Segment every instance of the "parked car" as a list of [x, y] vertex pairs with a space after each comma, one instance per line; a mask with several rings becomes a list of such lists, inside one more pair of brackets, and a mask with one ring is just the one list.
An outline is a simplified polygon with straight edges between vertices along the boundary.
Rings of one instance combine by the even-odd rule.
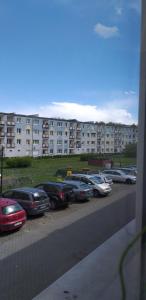
[[64, 183], [66, 183], [70, 186], [71, 186], [72, 189], [74, 194], [74, 201], [80, 202], [87, 201], [93, 196], [93, 189], [88, 185], [80, 181], [70, 180], [64, 180]]
[[105, 183], [107, 183], [111, 186], [113, 184], [113, 180], [107, 177], [103, 174], [99, 173], [100, 174], [92, 174], [92, 175], [97, 177], [98, 178], [102, 178], [103, 179]]
[[130, 168], [126, 167], [119, 167], [121, 168], [116, 168], [117, 170], [121, 170], [122, 171], [127, 175], [137, 176], [137, 170], [129, 167]]
[[0, 198], [0, 230], [1, 232], [6, 231], [11, 231], [19, 228], [23, 226], [26, 220], [26, 213], [24, 209], [15, 201], [10, 199], [4, 198]]
[[136, 176], [128, 175], [126, 175], [122, 170], [118, 170], [114, 169], [112, 170], [103, 170], [102, 173], [103, 174], [108, 177], [112, 179], [115, 182], [123, 182], [129, 184], [136, 183]]
[[70, 204], [69, 203], [73, 201], [74, 196], [72, 188], [65, 183], [61, 182], [53, 182], [49, 181], [47, 182], [43, 182], [35, 186], [35, 187], [43, 190], [46, 192], [50, 199], [50, 205], [52, 209], [55, 209], [59, 207], [66, 207]]
[[46, 193], [44, 191], [34, 188], [25, 187], [21, 188], [18, 188], [9, 190], [3, 193], [3, 197], [6, 198], [8, 198], [16, 200], [25, 210], [28, 215], [37, 215], [45, 213], [49, 208], [50, 206], [50, 200]]
[[100, 195], [108, 195], [111, 191], [112, 190], [109, 184], [107, 183], [105, 183], [104, 179], [100, 176], [89, 175], [85, 174], [72, 174], [72, 175], [65, 178], [65, 180], [76, 180], [81, 181], [89, 185], [93, 188], [93, 193], [94, 197], [98, 197]]

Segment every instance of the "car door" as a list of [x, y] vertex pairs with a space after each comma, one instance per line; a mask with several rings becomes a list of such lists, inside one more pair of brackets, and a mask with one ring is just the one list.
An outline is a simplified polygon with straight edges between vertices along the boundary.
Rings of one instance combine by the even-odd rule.
[[124, 180], [124, 179], [120, 172], [116, 171], [113, 171], [114, 179], [115, 181], [119, 182], [123, 182]]
[[19, 204], [20, 202], [21, 207], [22, 206], [28, 213], [31, 206], [31, 196], [27, 193], [26, 193], [19, 191], [14, 191], [13, 194], [13, 199], [15, 199]]

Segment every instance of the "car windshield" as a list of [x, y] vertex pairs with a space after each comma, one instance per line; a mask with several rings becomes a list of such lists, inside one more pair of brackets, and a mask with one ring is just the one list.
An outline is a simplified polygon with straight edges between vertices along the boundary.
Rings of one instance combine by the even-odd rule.
[[17, 212], [22, 210], [22, 208], [19, 204], [16, 204], [12, 205], [6, 206], [2, 208], [2, 214], [7, 215]]
[[104, 183], [104, 179], [98, 176], [94, 176], [94, 177], [89, 178], [96, 183], [100, 184]]

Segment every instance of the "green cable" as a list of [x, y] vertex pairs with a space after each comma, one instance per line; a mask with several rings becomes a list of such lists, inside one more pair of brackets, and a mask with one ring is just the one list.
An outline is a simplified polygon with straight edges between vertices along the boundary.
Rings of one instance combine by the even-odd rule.
[[141, 230], [140, 234], [139, 232], [128, 245], [122, 254], [121, 259], [120, 257], [119, 268], [119, 272], [121, 287], [122, 292], [122, 296], [121, 300], [126, 300], [126, 290], [124, 277], [123, 270], [123, 266], [125, 258], [127, 255], [129, 251], [134, 245], [143, 234], [146, 233], [146, 226]]

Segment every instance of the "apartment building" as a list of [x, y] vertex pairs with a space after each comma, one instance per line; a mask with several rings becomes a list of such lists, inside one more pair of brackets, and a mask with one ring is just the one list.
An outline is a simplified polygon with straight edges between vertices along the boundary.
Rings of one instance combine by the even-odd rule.
[[137, 142], [137, 125], [129, 125], [110, 123], [105, 124], [104, 122], [80, 122], [76, 120], [55, 119], [39, 117], [39, 115], [23, 115], [12, 113], [0, 113], [0, 145], [4, 147], [4, 157], [28, 156], [38, 157], [38, 156], [75, 154], [86, 153], [118, 153], [122, 152], [126, 145], [130, 143]]

